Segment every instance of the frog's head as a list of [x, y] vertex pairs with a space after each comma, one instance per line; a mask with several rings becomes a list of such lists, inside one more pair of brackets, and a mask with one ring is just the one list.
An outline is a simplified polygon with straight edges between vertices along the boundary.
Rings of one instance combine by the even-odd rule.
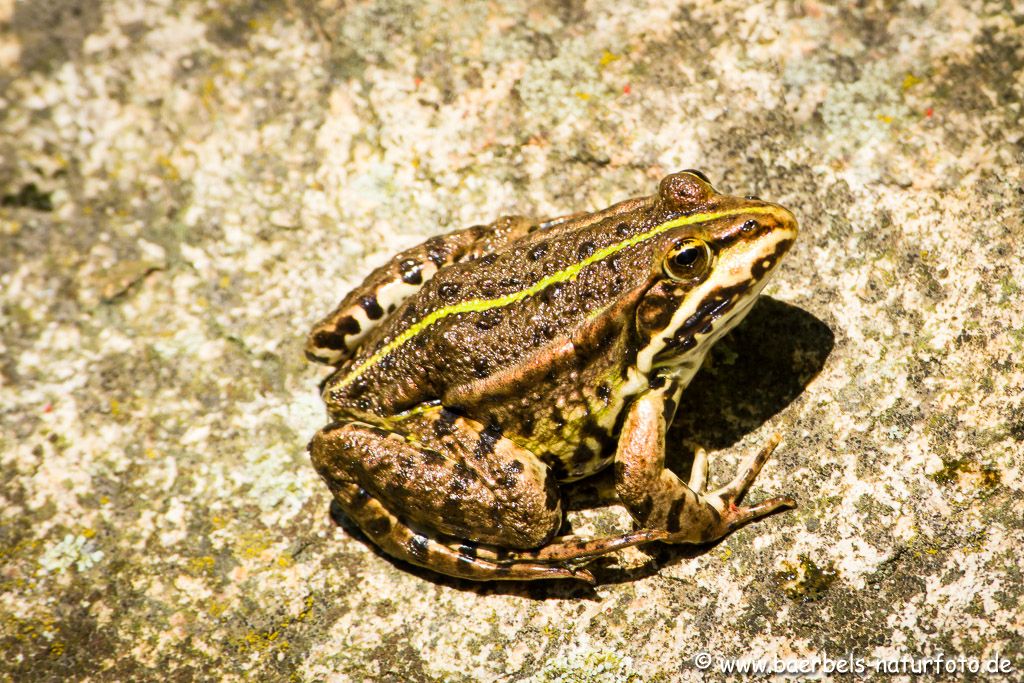
[[685, 171], [666, 177], [661, 184], [657, 201], [659, 215], [664, 217], [655, 229], [660, 231], [653, 252], [654, 279], [636, 308], [636, 328], [641, 341], [637, 358], [637, 369], [644, 374], [695, 372], [708, 349], [746, 315], [769, 278], [797, 237], [797, 222], [792, 213], [780, 206], [752, 198], [732, 197], [718, 194], [704, 175], [697, 171]]

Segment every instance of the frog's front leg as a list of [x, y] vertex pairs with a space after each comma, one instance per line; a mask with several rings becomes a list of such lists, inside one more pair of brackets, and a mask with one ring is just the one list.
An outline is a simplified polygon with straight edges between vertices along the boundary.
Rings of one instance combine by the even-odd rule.
[[664, 466], [665, 453], [666, 403], [664, 390], [651, 390], [637, 398], [631, 407], [622, 428], [615, 462], [616, 492], [640, 527], [668, 530], [668, 543], [707, 543], [721, 538], [742, 525], [780, 510], [796, 507], [796, 503], [789, 497], [776, 497], [748, 507], [737, 505], [778, 443], [778, 437], [774, 437], [764, 449], [741, 467], [736, 477], [727, 485], [710, 493], [705, 493], [707, 459], [702, 450], [696, 455], [689, 486]]
[[400, 433], [361, 423], [335, 423], [321, 430], [309, 445], [313, 463], [348, 516], [383, 550], [394, 557], [449, 575], [476, 580], [569, 578], [593, 582], [588, 571], [564, 566], [567, 562], [666, 537], [662, 532], [639, 531], [608, 538], [586, 541], [571, 539], [550, 544], [562, 521], [561, 499], [553, 475], [539, 459], [490, 428], [440, 408], [407, 419], [400, 424], [408, 432]]

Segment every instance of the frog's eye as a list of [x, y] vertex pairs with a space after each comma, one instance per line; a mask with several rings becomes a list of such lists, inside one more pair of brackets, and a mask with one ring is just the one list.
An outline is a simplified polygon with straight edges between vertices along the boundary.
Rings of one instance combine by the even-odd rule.
[[690, 239], [677, 241], [666, 255], [663, 265], [666, 274], [674, 280], [693, 282], [698, 282], [704, 279], [710, 270], [712, 263], [712, 252], [706, 243], [700, 240]]

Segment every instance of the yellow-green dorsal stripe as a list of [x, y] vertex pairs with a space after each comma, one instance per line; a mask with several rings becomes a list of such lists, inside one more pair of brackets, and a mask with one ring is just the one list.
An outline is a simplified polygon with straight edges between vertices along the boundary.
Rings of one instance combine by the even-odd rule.
[[618, 252], [641, 243], [674, 228], [705, 222], [739, 214], [771, 214], [777, 210], [772, 206], [754, 206], [683, 216], [661, 224], [647, 231], [600, 249], [584, 259], [561, 270], [544, 277], [525, 289], [491, 299], [472, 299], [436, 309], [409, 327], [357, 366], [342, 380], [333, 386], [338, 390], [353, 382], [371, 367], [435, 323], [447, 317], [461, 313], [480, 312], [509, 305], [538, 294], [550, 286], [575, 279], [586, 267], [603, 260]]

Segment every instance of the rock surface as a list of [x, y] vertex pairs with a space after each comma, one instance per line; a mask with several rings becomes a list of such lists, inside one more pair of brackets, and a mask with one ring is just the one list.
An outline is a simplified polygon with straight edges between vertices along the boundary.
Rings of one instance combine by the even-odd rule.
[[[783, 658], [1001, 655], [1023, 677], [1024, 259], [1024, 12], [1018, 3], [951, 2], [827, 4], [716, 2], [627, 6], [623, 3], [394, 3], [0, 0], [0, 645], [4, 680], [505, 680], [574, 681], [703, 680], [694, 656]], [[544, 216], [596, 208], [652, 190], [664, 173], [702, 168], [722, 191], [777, 200], [798, 214], [803, 235], [750, 318], [718, 346], [686, 397], [673, 441], [681, 470], [694, 443], [708, 446], [718, 481], [777, 430], [785, 440], [750, 496], [794, 494], [801, 508], [743, 529], [713, 548], [629, 550], [596, 565], [602, 585], [472, 585], [392, 563], [329, 515], [329, 495], [309, 465], [304, 444], [325, 419], [315, 386], [324, 373], [301, 358], [304, 334], [369, 268], [427, 236], [512, 212]], [[583, 487], [570, 520], [581, 533], [602, 533], [629, 525], [622, 509], [590, 506]]]

